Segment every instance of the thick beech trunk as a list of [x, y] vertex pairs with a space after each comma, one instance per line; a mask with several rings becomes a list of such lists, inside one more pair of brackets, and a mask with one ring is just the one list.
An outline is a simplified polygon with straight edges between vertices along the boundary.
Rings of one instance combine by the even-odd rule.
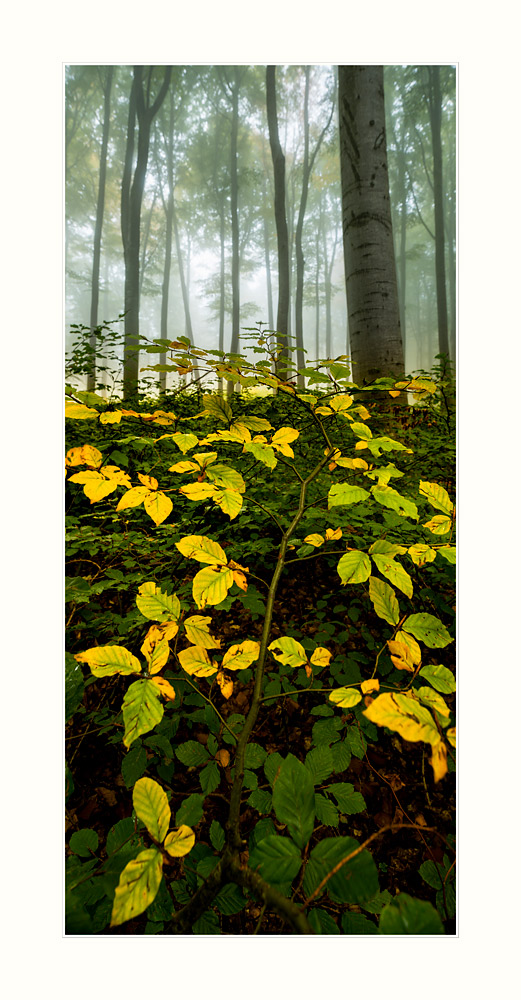
[[383, 81], [383, 68], [379, 66], [339, 66], [339, 114], [344, 254], [350, 340], [354, 382], [360, 384], [369, 383], [379, 376], [404, 373], [404, 362], [400, 324], [387, 165]]

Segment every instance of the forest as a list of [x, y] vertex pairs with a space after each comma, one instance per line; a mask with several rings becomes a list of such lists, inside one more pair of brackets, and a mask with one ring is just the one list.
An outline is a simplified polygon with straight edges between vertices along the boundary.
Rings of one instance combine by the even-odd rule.
[[65, 72], [65, 603], [65, 935], [455, 935], [456, 929], [455, 433], [456, 429], [456, 71], [453, 65], [67, 65]]

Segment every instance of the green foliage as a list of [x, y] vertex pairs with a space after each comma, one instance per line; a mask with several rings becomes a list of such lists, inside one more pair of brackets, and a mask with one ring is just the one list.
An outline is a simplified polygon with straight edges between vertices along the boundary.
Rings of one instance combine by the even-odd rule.
[[[389, 890], [371, 854], [389, 826], [372, 820], [371, 787], [357, 780], [374, 747], [380, 747], [394, 781], [393, 757], [416, 750], [428, 803], [454, 768], [453, 570], [454, 512], [447, 481], [435, 481], [430, 465], [415, 469], [413, 450], [397, 441], [377, 403], [364, 406], [365, 388], [346, 383], [344, 373], [324, 363], [312, 393], [304, 393], [244, 359], [231, 364], [201, 351], [199, 367], [249, 389], [252, 381], [279, 388], [276, 396], [261, 398], [207, 394], [171, 409], [104, 409], [98, 398], [71, 398], [67, 451], [68, 649], [66, 656], [66, 722], [117, 754], [120, 802], [128, 815], [117, 823], [75, 828], [69, 839], [67, 865], [67, 933], [101, 933], [109, 924], [129, 933], [226, 933], [239, 927], [256, 900], [295, 931], [309, 933], [439, 933], [454, 916], [453, 864], [447, 853], [442, 866], [424, 861], [419, 873], [431, 902]], [[83, 761], [81, 745], [68, 757], [67, 802], [71, 812], [79, 793], [75, 776]], [[437, 392], [425, 380], [414, 391], [430, 400]], [[388, 485], [391, 478], [400, 479], [399, 491]], [[401, 470], [389, 459], [402, 456]], [[397, 383], [381, 385], [381, 396]], [[431, 767], [424, 772], [425, 747]], [[140, 435], [129, 432], [138, 420]]]

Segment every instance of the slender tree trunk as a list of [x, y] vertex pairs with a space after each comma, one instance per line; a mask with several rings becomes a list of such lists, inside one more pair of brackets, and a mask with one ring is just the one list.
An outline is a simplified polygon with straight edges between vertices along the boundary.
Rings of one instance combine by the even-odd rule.
[[353, 377], [357, 384], [369, 383], [379, 376], [403, 373], [404, 363], [400, 324], [387, 165], [383, 80], [383, 66], [339, 66], [339, 111], [344, 257], [352, 360], [354, 365]]
[[144, 278], [147, 264], [146, 255], [147, 250], [152, 218], [155, 206], [157, 196], [157, 192], [155, 190], [150, 207], [146, 213], [142, 235], [140, 239], [141, 246], [140, 257], [139, 280], [139, 292], [141, 298]]
[[173, 196], [172, 209], [172, 216], [180, 281], [185, 315], [185, 333], [192, 344], [193, 342], [193, 333], [190, 310], [189, 293], [187, 281], [185, 277], [185, 271], [183, 263], [183, 259], [177, 215], [175, 208], [175, 200]]
[[[240, 276], [238, 198], [238, 156], [237, 152], [239, 113], [238, 105], [239, 97], [239, 84], [240, 76], [238, 67], [234, 67], [234, 85], [232, 89], [231, 157], [231, 175], [230, 198], [231, 220], [232, 250], [232, 322], [231, 353], [238, 353], [240, 334]], [[232, 389], [232, 383], [229, 383], [229, 388]]]
[[[295, 326], [297, 369], [305, 367], [303, 324], [304, 271], [305, 263], [302, 245], [302, 238], [310, 178], [315, 160], [332, 118], [333, 107], [328, 121], [321, 133], [311, 157], [309, 150], [309, 102], [310, 66], [305, 66], [304, 130], [304, 153], [302, 187], [295, 237], [296, 269]], [[297, 375], [297, 382], [300, 388], [305, 388], [305, 376]]]
[[277, 113], [275, 77], [275, 66], [267, 66], [266, 75], [267, 115], [274, 174], [274, 201], [278, 256], [278, 298], [276, 330], [278, 347], [280, 352], [276, 369], [280, 376], [284, 377], [288, 356], [289, 277], [289, 249], [285, 202], [285, 158], [280, 144]]
[[[149, 103], [149, 91], [152, 67], [149, 68], [145, 95], [143, 88], [144, 66], [135, 66], [129, 109], [129, 126], [122, 192], [122, 230], [125, 258], [125, 327], [123, 388], [124, 400], [138, 392], [139, 374], [139, 306], [140, 236], [141, 210], [148, 160], [151, 124], [164, 99], [170, 83], [172, 67], [165, 67], [163, 83], [153, 105]], [[136, 115], [138, 122], [137, 160], [131, 184], [133, 146]]]
[[263, 219], [264, 239], [265, 261], [267, 288], [268, 322], [268, 329], [273, 330], [274, 317], [273, 312], [273, 297], [271, 273], [270, 248], [269, 243], [269, 230], [266, 206], [267, 208], [266, 185], [266, 178], [264, 178], [263, 185]]
[[315, 269], [315, 360], [318, 360], [320, 356], [320, 248], [320, 233], [322, 221], [322, 204], [320, 204], [320, 214], [319, 225], [316, 230], [315, 239], [316, 266]]
[[96, 339], [95, 330], [98, 324], [99, 286], [101, 247], [101, 243], [105, 198], [107, 157], [110, 123], [110, 111], [111, 91], [114, 66], [108, 66], [104, 84], [104, 113], [102, 142], [101, 147], [97, 207], [94, 239], [90, 323], [91, 333], [89, 342], [94, 353], [92, 357], [91, 368], [87, 380], [87, 387], [88, 391], [94, 391], [96, 380]]
[[442, 104], [440, 81], [440, 66], [428, 66], [429, 81], [428, 94], [428, 100], [432, 137], [435, 229], [435, 259], [438, 323], [439, 352], [449, 355], [448, 324], [445, 264], [445, 249], [443, 207], [442, 147], [441, 136]]

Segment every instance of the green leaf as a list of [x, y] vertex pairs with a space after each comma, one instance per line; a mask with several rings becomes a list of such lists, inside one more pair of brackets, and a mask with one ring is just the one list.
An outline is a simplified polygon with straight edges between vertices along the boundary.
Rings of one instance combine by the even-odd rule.
[[342, 556], [338, 563], [337, 568], [342, 584], [352, 583], [353, 584], [363, 582], [369, 578], [371, 574], [371, 562], [369, 556], [365, 553], [358, 550], [351, 550]]
[[346, 935], [359, 935], [378, 934], [377, 925], [363, 914], [346, 912], [342, 916], [341, 921], [342, 929]]
[[277, 464], [277, 459], [273, 448], [266, 444], [259, 442], [252, 442], [245, 442], [243, 449], [244, 453], [252, 453], [256, 459], [264, 464], [270, 469], [274, 469]]
[[99, 840], [98, 835], [93, 829], [85, 828], [72, 834], [69, 842], [69, 846], [73, 853], [81, 857], [86, 857], [91, 858], [96, 851], [98, 847]]
[[153, 680], [141, 679], [130, 685], [125, 694], [122, 705], [122, 712], [125, 729], [123, 740], [125, 746], [129, 748], [134, 740], [139, 736], [153, 729], [162, 720], [164, 709], [160, 701], [160, 695], [159, 688], [154, 684]]
[[392, 897], [389, 891], [387, 889], [378, 893], [371, 899], [361, 904], [362, 908], [368, 912], [373, 914], [377, 914], [381, 913], [385, 906], [392, 901]]
[[247, 900], [243, 893], [242, 889], [234, 883], [227, 883], [221, 890], [215, 898], [213, 904], [222, 915], [231, 915], [240, 912], [246, 906]]
[[409, 934], [444, 934], [443, 925], [439, 914], [429, 902], [416, 899], [405, 893], [400, 893], [385, 907], [380, 916], [379, 933], [396, 935]]
[[332, 486], [329, 491], [328, 496], [328, 509], [337, 506], [350, 504], [359, 502], [368, 498], [370, 494], [363, 488], [345, 483], [340, 483]]
[[[363, 851], [341, 867], [337, 873], [331, 876], [325, 886], [325, 890], [335, 902], [350, 903], [361, 903], [375, 896], [379, 889], [376, 865], [369, 852]], [[322, 839], [311, 852], [303, 882], [303, 890], [307, 896], [313, 893], [325, 876], [330, 872], [346, 857], [359, 847], [358, 841], [350, 837], [335, 837]]]
[[328, 790], [335, 798], [341, 812], [347, 815], [356, 814], [366, 809], [366, 804], [362, 794], [354, 790], [354, 786], [350, 783], [339, 782], [330, 786]]
[[455, 547], [449, 545], [445, 546], [441, 546], [437, 548], [437, 553], [441, 556], [451, 564], [456, 564], [456, 559], [457, 551]]
[[218, 915], [212, 910], [206, 910], [192, 926], [192, 933], [205, 935], [214, 934], [220, 934], [220, 924]]
[[267, 752], [263, 747], [256, 743], [248, 743], [246, 747], [245, 756], [245, 767], [254, 770], [262, 766], [267, 757]]
[[397, 491], [388, 486], [376, 485], [371, 488], [371, 493], [376, 501], [387, 508], [392, 509], [402, 516], [407, 516], [416, 520], [418, 517], [418, 510], [416, 504], [400, 495]]
[[314, 748], [307, 753], [304, 764], [311, 774], [315, 786], [322, 783], [332, 774], [334, 769], [332, 752], [329, 746], [322, 745]]
[[225, 397], [220, 395], [208, 395], [203, 395], [204, 412], [209, 415], [213, 416], [227, 424], [233, 419], [233, 413], [231, 408]]
[[399, 620], [400, 611], [398, 602], [394, 590], [387, 584], [378, 578], [371, 576], [369, 579], [369, 594], [370, 598], [373, 603], [376, 614], [392, 625], [396, 625]]
[[351, 751], [348, 747], [345, 742], [335, 742], [330, 748], [332, 757], [334, 772], [338, 774], [342, 773], [349, 767], [351, 760]]
[[130, 749], [123, 759], [121, 765], [121, 772], [126, 788], [131, 788], [139, 778], [141, 778], [145, 771], [147, 766], [147, 754], [145, 748], [141, 746], [137, 746]]
[[[373, 552], [372, 557], [376, 565], [382, 574], [386, 577], [408, 597], [412, 597], [413, 591], [412, 579], [402, 565], [386, 555]], [[391, 622], [391, 624], [396, 624], [397, 618], [395, 622]]]
[[271, 812], [272, 806], [272, 795], [266, 790], [257, 788], [253, 790], [248, 798], [247, 802], [262, 815], [267, 815]]
[[158, 891], [162, 876], [162, 865], [163, 861], [161, 853], [153, 847], [140, 853], [137, 858], [129, 862], [123, 870], [115, 893], [110, 926], [117, 926], [143, 913], [154, 899]]
[[312, 730], [312, 741], [315, 746], [328, 746], [340, 739], [339, 731], [343, 725], [342, 720], [336, 716], [332, 718], [321, 719], [314, 724]]
[[135, 785], [133, 792], [133, 804], [134, 810], [139, 819], [144, 823], [149, 833], [154, 840], [160, 843], [164, 840], [170, 823], [171, 811], [166, 794], [160, 785], [152, 779], [144, 777], [138, 780]]
[[268, 754], [264, 762], [264, 772], [268, 781], [272, 786], [277, 773], [277, 772], [281, 767], [283, 762], [283, 758], [277, 751]]
[[211, 761], [207, 766], [202, 769], [199, 775], [199, 779], [202, 791], [206, 795], [210, 794], [218, 788], [221, 780], [221, 776], [218, 765], [215, 761]]
[[441, 665], [426, 665], [420, 669], [419, 674], [428, 681], [435, 690], [443, 694], [453, 693], [456, 689], [456, 682], [453, 674], [449, 669]]
[[181, 762], [187, 766], [198, 766], [206, 762], [210, 759], [210, 755], [204, 746], [199, 742], [190, 740], [175, 748], [175, 755]]
[[300, 852], [294, 842], [288, 838], [276, 835], [269, 835], [258, 843], [250, 854], [249, 859], [249, 865], [254, 870], [258, 870], [261, 876], [270, 883], [279, 883], [293, 880], [299, 872], [302, 862]]
[[437, 890], [441, 890], [443, 883], [443, 879], [442, 877], [445, 873], [442, 865], [437, 865], [432, 861], [426, 861], [419, 867], [419, 872], [424, 881], [433, 888]]
[[325, 796], [319, 793], [315, 793], [315, 809], [317, 820], [326, 826], [338, 827], [339, 821], [339, 814], [335, 805]]
[[84, 680], [81, 668], [73, 655], [69, 653], [65, 653], [65, 721], [68, 722], [82, 703], [84, 694]]
[[340, 930], [332, 916], [325, 910], [318, 908], [314, 908], [309, 912], [308, 919], [311, 926], [316, 934], [325, 934], [329, 935], [334, 934], [340, 934]]
[[292, 754], [288, 754], [282, 765], [273, 787], [273, 807], [278, 820], [287, 826], [289, 832], [298, 847], [304, 848], [312, 835], [315, 815], [314, 790], [313, 780], [310, 773], [302, 763]]
[[222, 826], [217, 820], [213, 820], [210, 827], [210, 840], [212, 845], [217, 852], [221, 852], [225, 843], [225, 832]]
[[196, 826], [200, 821], [203, 815], [204, 796], [196, 793], [194, 793], [185, 799], [176, 813], [175, 822], [177, 827], [184, 825], [191, 827]]
[[426, 613], [419, 613], [408, 616], [402, 626], [403, 630], [413, 635], [417, 640], [422, 641], [430, 648], [439, 648], [444, 647], [453, 641], [448, 631], [441, 621], [436, 617]]

